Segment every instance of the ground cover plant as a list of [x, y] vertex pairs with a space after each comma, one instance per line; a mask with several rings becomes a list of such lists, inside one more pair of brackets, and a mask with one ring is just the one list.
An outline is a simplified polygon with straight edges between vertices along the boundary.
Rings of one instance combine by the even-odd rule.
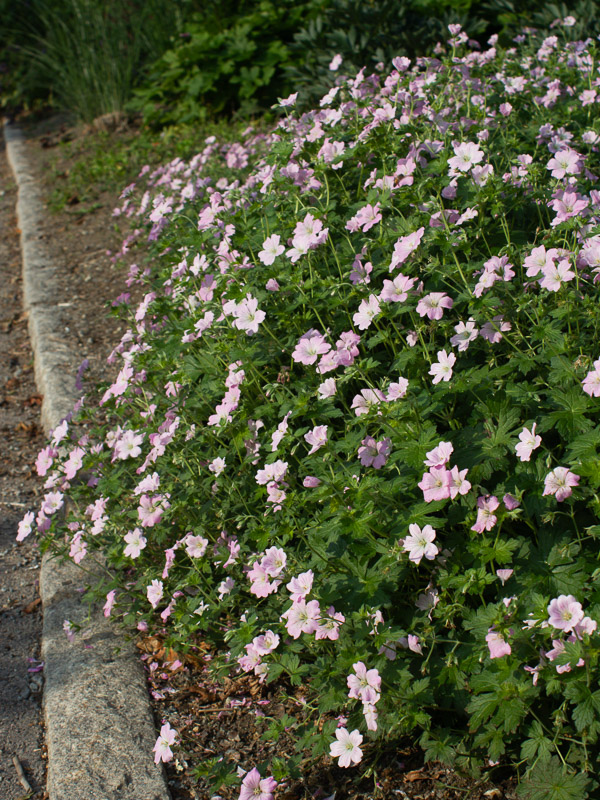
[[[523, 32], [512, 49], [476, 48], [456, 25], [432, 58], [396, 58], [391, 73], [357, 74], [323, 96], [316, 110], [295, 115], [293, 95], [279, 102], [285, 116], [270, 137], [247, 130], [241, 141], [222, 150], [213, 138], [189, 163], [178, 158], [126, 188], [119, 213], [146, 225], [152, 261], [132, 268], [128, 281], [145, 281], [148, 293], [130, 313], [131, 327], [113, 354], [119, 375], [100, 392], [105, 422], [86, 414], [86, 401], [58, 428], [37, 462], [48, 491], [39, 510], [22, 520], [20, 539], [36, 527], [43, 543], [88, 568], [102, 555], [104, 611], [142, 629], [166, 628], [171, 646], [184, 650], [199, 633], [223, 653], [214, 668], [307, 687], [302, 717], [280, 721], [297, 738], [298, 758], [288, 764], [246, 764], [239, 797], [270, 796], [310, 758], [333, 758], [342, 768], [376, 764], [379, 753], [407, 732], [417, 737], [427, 756], [470, 769], [510, 765], [519, 772], [522, 797], [578, 799], [594, 789], [598, 760], [598, 528], [600, 354], [598, 350], [600, 249], [596, 48], [593, 41], [563, 42], [574, 20], [568, 16], [549, 33]], [[156, 745], [156, 760], [171, 758], [178, 734], [165, 724]], [[211, 182], [209, 159], [220, 152], [229, 171]]]

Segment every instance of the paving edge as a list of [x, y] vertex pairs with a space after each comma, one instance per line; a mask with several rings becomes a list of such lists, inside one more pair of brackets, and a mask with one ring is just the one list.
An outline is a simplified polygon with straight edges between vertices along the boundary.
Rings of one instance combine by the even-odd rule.
[[[49, 800], [170, 800], [163, 769], [153, 763], [152, 750], [156, 738], [143, 669], [132, 644], [120, 636], [97, 608], [91, 613], [81, 601], [82, 572], [72, 563], [60, 564], [46, 553], [42, 562], [40, 585], [43, 609], [42, 655], [45, 677], [43, 702], [48, 754], [47, 788]], [[57, 266], [51, 263], [39, 233], [43, 207], [39, 190], [28, 164], [24, 136], [18, 126], [4, 123], [4, 135], [8, 160], [18, 188], [17, 217], [20, 230], [23, 271], [23, 293], [33, 351], [36, 384], [42, 396], [42, 424], [47, 434], [70, 412], [77, 398], [75, 386], [67, 380], [70, 351], [68, 339], [59, 323], [58, 305], [63, 299], [55, 281]], [[69, 644], [62, 629], [65, 618], [83, 626], [84, 634]]]

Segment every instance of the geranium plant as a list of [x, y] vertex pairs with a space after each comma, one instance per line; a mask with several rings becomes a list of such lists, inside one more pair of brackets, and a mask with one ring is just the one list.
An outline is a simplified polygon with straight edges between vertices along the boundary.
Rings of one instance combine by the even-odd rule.
[[[450, 26], [450, 41], [429, 59], [396, 58], [391, 74], [355, 76], [323, 97], [318, 109], [295, 117], [293, 96], [279, 102], [285, 115], [266, 143], [268, 156], [255, 155], [251, 138], [228, 151], [232, 167], [248, 167], [240, 177], [211, 185], [203, 171], [204, 157], [175, 163], [136, 188], [124, 203], [148, 218], [153, 248], [145, 294], [114, 357], [120, 372], [100, 396], [106, 420], [83, 432], [75, 420], [60, 426], [37, 463], [49, 489], [35, 521], [43, 542], [84, 564], [102, 550], [108, 575], [97, 590], [127, 623], [165, 626], [182, 648], [200, 631], [228, 654], [230, 668], [256, 673], [261, 681], [287, 680], [307, 687], [307, 703], [297, 731], [301, 751], [333, 758], [349, 769], [408, 732], [418, 737], [427, 757], [474, 769], [496, 763], [517, 765], [524, 795], [583, 798], [597, 768], [600, 696], [596, 673], [600, 651], [598, 594], [600, 379], [598, 276], [600, 272], [598, 75], [593, 41], [562, 44], [560, 25], [549, 36], [526, 31], [507, 52], [474, 47], [458, 26]], [[244, 785], [271, 794], [273, 783], [253, 772]], [[65, 524], [56, 520], [66, 492], [71, 501]], [[30, 514], [19, 536], [34, 525]]]

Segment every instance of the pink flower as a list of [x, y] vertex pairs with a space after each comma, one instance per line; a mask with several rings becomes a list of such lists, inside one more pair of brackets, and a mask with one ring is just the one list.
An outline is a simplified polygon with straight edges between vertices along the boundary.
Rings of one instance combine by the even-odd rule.
[[399, 376], [398, 381], [390, 383], [385, 399], [388, 402], [392, 402], [405, 396], [408, 388], [409, 382], [406, 378]]
[[337, 740], [330, 745], [330, 755], [339, 759], [338, 764], [342, 767], [348, 767], [352, 764], [356, 764], [360, 762], [362, 758], [362, 751], [359, 745], [363, 742], [363, 738], [357, 729], [350, 732], [345, 728], [338, 728], [335, 733]]
[[206, 552], [209, 542], [207, 539], [201, 536], [196, 536], [189, 532], [184, 539], [184, 543], [186, 547], [186, 553], [192, 558], [202, 558]]
[[448, 382], [452, 376], [452, 368], [456, 361], [456, 356], [452, 353], [448, 354], [445, 350], [440, 350], [437, 354], [438, 361], [432, 365], [428, 373], [433, 376], [433, 384], [437, 384], [441, 381]]
[[562, 258], [557, 264], [553, 263], [542, 268], [543, 277], [540, 281], [540, 287], [555, 292], [559, 291], [563, 283], [570, 281], [577, 276], [571, 269], [568, 260]]
[[409, 553], [409, 559], [418, 565], [423, 557], [432, 561], [440, 550], [433, 542], [436, 537], [436, 532], [431, 525], [425, 525], [422, 530], [417, 524], [410, 524], [409, 529], [410, 535], [405, 538], [403, 542], [404, 550]]
[[445, 442], [441, 441], [434, 449], [426, 453], [426, 459], [423, 464], [428, 467], [436, 467], [445, 465], [449, 460], [453, 452], [453, 445], [449, 442]]
[[459, 351], [466, 351], [471, 343], [477, 336], [479, 332], [473, 319], [469, 319], [467, 323], [459, 322], [455, 327], [456, 335], [450, 338], [450, 342], [453, 346], [457, 346]]
[[536, 423], [533, 423], [531, 431], [524, 427], [519, 435], [520, 443], [516, 445], [515, 450], [517, 455], [522, 462], [528, 462], [530, 459], [532, 451], [541, 445], [541, 436], [535, 434]]
[[500, 634], [494, 631], [493, 628], [490, 628], [485, 638], [488, 645], [490, 657], [492, 659], [502, 657], [511, 653], [511, 647]]
[[391, 446], [391, 439], [387, 437], [380, 441], [376, 441], [373, 437], [367, 436], [362, 441], [358, 451], [358, 455], [363, 466], [373, 466], [374, 469], [380, 469], [387, 461]]
[[140, 529], [136, 527], [133, 531], [129, 531], [124, 537], [124, 541], [128, 544], [123, 552], [126, 557], [137, 558], [140, 554], [141, 550], [146, 547], [147, 541]]
[[292, 354], [293, 360], [306, 365], [314, 364], [319, 356], [330, 351], [332, 346], [325, 340], [324, 336], [317, 331], [312, 329], [302, 336], [298, 342], [295, 349]]
[[566, 467], [557, 467], [546, 476], [543, 495], [555, 494], [557, 502], [562, 502], [572, 494], [572, 487], [578, 485], [580, 478], [581, 477], [571, 472]]
[[264, 556], [261, 561], [261, 567], [272, 577], [276, 577], [284, 571], [287, 563], [287, 555], [283, 549], [274, 546], [267, 549]]
[[372, 669], [368, 670], [363, 662], [361, 661], [353, 664], [354, 674], [347, 676], [347, 683], [349, 690], [348, 697], [352, 699], [360, 699], [364, 702], [373, 703], [377, 703], [380, 696], [381, 682], [381, 678], [377, 669]]
[[394, 250], [389, 269], [390, 271], [405, 261], [411, 253], [415, 251], [420, 244], [425, 228], [421, 227], [417, 231], [398, 239], [394, 246]]
[[256, 482], [260, 485], [266, 485], [272, 482], [278, 483], [283, 480], [287, 471], [288, 463], [281, 460], [265, 465], [264, 469], [257, 471], [255, 478]]
[[138, 516], [143, 527], [152, 527], [159, 523], [165, 510], [171, 506], [163, 495], [155, 495], [151, 497], [143, 493], [140, 499], [140, 504], [138, 508]]
[[512, 327], [511, 323], [503, 321], [502, 315], [497, 315], [493, 317], [492, 321], [484, 324], [481, 328], [480, 335], [492, 344], [495, 344], [501, 341], [503, 332], [510, 331]]
[[310, 570], [300, 574], [297, 577], [293, 577], [286, 587], [291, 592], [291, 598], [294, 603], [304, 599], [311, 590], [313, 582], [314, 576], [313, 572]]
[[321, 480], [313, 476], [306, 476], [303, 481], [303, 486], [306, 488], [316, 488], [321, 484]]
[[579, 154], [570, 148], [566, 148], [557, 152], [550, 160], [547, 165], [547, 169], [551, 170], [551, 174], [553, 178], [561, 179], [568, 175], [573, 175], [581, 172], [580, 162], [581, 158]]
[[354, 396], [351, 407], [355, 412], [356, 416], [359, 416], [368, 413], [371, 408], [386, 400], [385, 395], [380, 390], [362, 389], [360, 393]]
[[269, 581], [270, 577], [268, 571], [257, 561], [247, 575], [251, 582], [250, 592], [259, 598], [266, 597], [272, 593], [277, 591], [280, 581]]
[[173, 756], [170, 746], [176, 743], [177, 732], [170, 727], [169, 723], [164, 723], [161, 728], [160, 734], [154, 746], [153, 750], [155, 754], [155, 765], [162, 761], [163, 762], [167, 762], [171, 760]]
[[112, 590], [106, 594], [106, 600], [105, 604], [103, 608], [103, 612], [105, 617], [109, 617], [115, 602], [116, 590]]
[[453, 301], [449, 296], [444, 293], [438, 292], [433, 292], [420, 299], [416, 308], [418, 314], [422, 317], [426, 316], [431, 320], [438, 320], [442, 318], [444, 309], [451, 309], [453, 305]]
[[399, 272], [392, 281], [386, 279], [383, 283], [383, 288], [378, 298], [383, 302], [405, 302], [408, 296], [408, 292], [413, 288], [415, 282], [415, 278], [411, 278]]
[[589, 395], [595, 397], [600, 397], [600, 358], [594, 364], [594, 370], [590, 370], [582, 382], [583, 391]]
[[458, 466], [454, 466], [450, 471], [450, 496], [453, 500], [458, 494], [463, 495], [467, 494], [471, 489], [471, 483], [465, 478], [468, 470], [466, 468], [460, 472]]
[[52, 466], [54, 459], [58, 454], [56, 449], [50, 446], [46, 446], [38, 455], [35, 463], [37, 474], [42, 477], [46, 475], [47, 472]]
[[22, 541], [32, 532], [34, 519], [35, 516], [33, 511], [31, 511], [26, 513], [23, 519], [19, 522], [18, 529], [18, 533], [16, 539], [18, 542]]
[[559, 597], [552, 600], [548, 606], [549, 622], [554, 628], [568, 632], [570, 631], [584, 619], [584, 613], [581, 605], [573, 595], [560, 595]]
[[335, 395], [337, 390], [336, 383], [334, 378], [328, 378], [320, 384], [317, 390], [318, 395], [322, 399], [326, 399]]
[[157, 579], [151, 581], [151, 585], [147, 587], [147, 597], [153, 608], [154, 608], [155, 610], [163, 596], [163, 582]]
[[345, 622], [345, 616], [339, 612], [336, 612], [334, 607], [330, 606], [325, 615], [321, 620], [315, 632], [315, 640], [327, 639], [333, 641], [337, 640], [339, 637], [339, 626]]
[[234, 320], [233, 325], [240, 330], [246, 331], [248, 335], [258, 332], [258, 325], [265, 320], [266, 315], [264, 311], [258, 309], [258, 300], [249, 294], [241, 303], [237, 304], [233, 310]]
[[377, 296], [372, 294], [368, 299], [363, 299], [360, 304], [358, 310], [353, 316], [353, 322], [360, 330], [364, 330], [371, 326], [372, 319], [380, 313], [380, 305]]
[[491, 530], [497, 522], [497, 517], [492, 513], [498, 508], [500, 504], [497, 496], [480, 496], [477, 501], [478, 512], [476, 522], [470, 529], [480, 533]]
[[484, 154], [476, 143], [468, 142], [459, 143], [451, 142], [456, 155], [448, 160], [448, 164], [453, 170], [457, 170], [461, 172], [468, 172], [474, 165], [479, 163], [483, 160]]
[[114, 455], [116, 459], [125, 460], [128, 458], [135, 458], [141, 454], [141, 445], [144, 440], [144, 434], [131, 430], [126, 430], [120, 438], [115, 444], [114, 449]]
[[447, 470], [443, 465], [438, 467], [432, 467], [429, 472], [424, 473], [421, 481], [418, 485], [423, 491], [425, 503], [450, 498], [451, 472]]
[[283, 245], [280, 244], [280, 237], [278, 234], [274, 234], [266, 239], [263, 244], [263, 250], [258, 253], [258, 256], [262, 263], [268, 266], [274, 264], [275, 258], [283, 253], [285, 249]]
[[555, 259], [558, 255], [558, 250], [554, 248], [547, 251], [545, 247], [542, 245], [533, 249], [530, 255], [525, 258], [523, 265], [526, 269], [526, 275], [529, 277], [535, 277], [539, 272], [542, 269], [553, 264]]
[[321, 615], [319, 604], [315, 599], [306, 603], [303, 599], [293, 603], [291, 607], [281, 615], [286, 621], [286, 628], [290, 636], [295, 639], [299, 638], [302, 633], [314, 633], [318, 626]]
[[269, 777], [262, 779], [260, 774], [256, 768], [254, 768], [246, 774], [242, 782], [239, 800], [273, 800], [273, 792], [278, 784], [273, 777]]
[[303, 436], [305, 440], [311, 447], [311, 449], [308, 454], [309, 456], [325, 445], [328, 439], [328, 426], [324, 425], [320, 426], [317, 426]]
[[496, 574], [501, 581], [502, 585], [511, 577], [514, 571], [513, 569], [497, 569]]
[[375, 206], [368, 204], [359, 210], [356, 215], [347, 222], [346, 227], [347, 230], [354, 232], [361, 228], [363, 232], [367, 232], [369, 230], [376, 224], [382, 220], [379, 203], [376, 203]]

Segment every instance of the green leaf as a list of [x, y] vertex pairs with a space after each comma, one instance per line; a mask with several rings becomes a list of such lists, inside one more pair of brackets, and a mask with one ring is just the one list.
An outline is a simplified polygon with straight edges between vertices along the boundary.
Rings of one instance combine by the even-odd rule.
[[549, 761], [538, 762], [528, 777], [520, 783], [516, 795], [523, 800], [583, 800], [589, 796], [586, 790], [590, 782], [587, 776], [582, 773], [575, 774], [568, 772], [566, 768], [557, 757], [552, 757]]

